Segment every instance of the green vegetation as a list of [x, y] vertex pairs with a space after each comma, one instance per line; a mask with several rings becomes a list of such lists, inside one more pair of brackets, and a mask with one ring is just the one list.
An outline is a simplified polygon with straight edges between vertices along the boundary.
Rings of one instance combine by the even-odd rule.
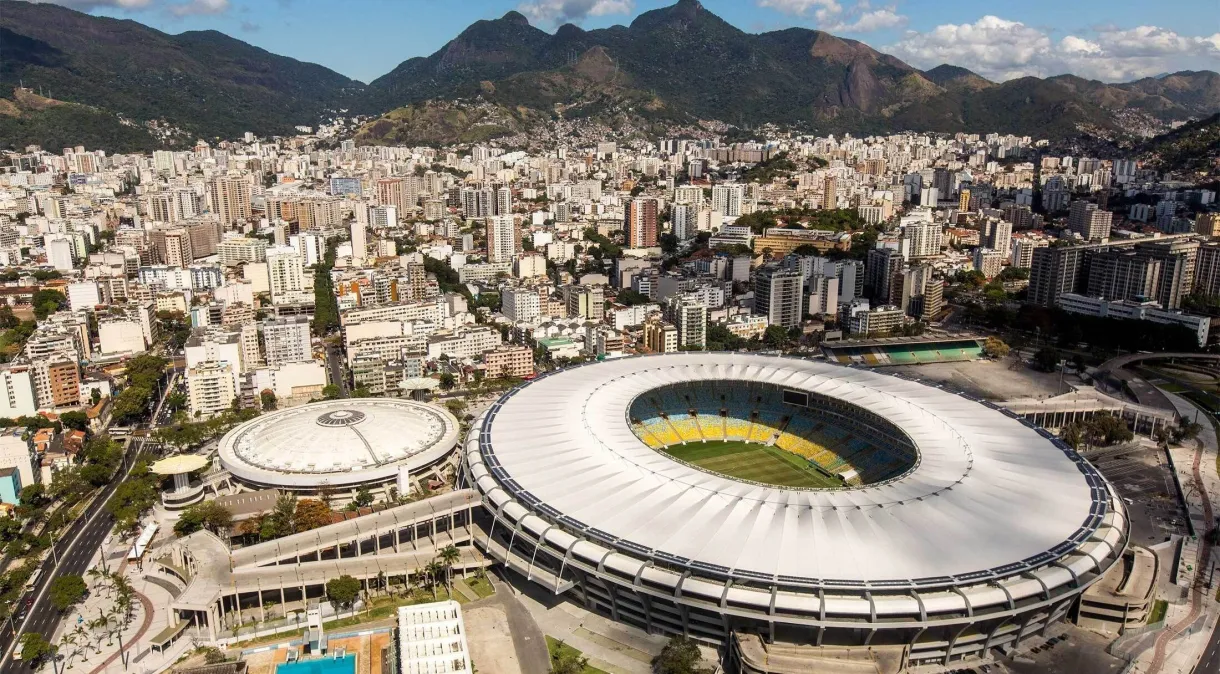
[[1204, 119], [1190, 122], [1167, 133], [1151, 139], [1140, 148], [1152, 157], [1155, 163], [1164, 170], [1183, 172], [1214, 172], [1216, 158], [1220, 155], [1220, 112]]
[[339, 327], [339, 309], [332, 278], [330, 272], [332, 267], [328, 264], [320, 264], [315, 267], [314, 282], [315, 306], [315, 314], [312, 326], [314, 334], [321, 337], [327, 336]]
[[325, 586], [327, 597], [339, 607], [350, 608], [359, 596], [361, 591], [360, 581], [349, 575], [343, 575], [328, 580]]
[[765, 161], [757, 164], [746, 171], [741, 178], [745, 182], [770, 183], [776, 178], [789, 176], [800, 168], [791, 160], [787, 152], [781, 152]]
[[55, 608], [60, 611], [65, 611], [83, 600], [87, 590], [86, 584], [81, 576], [77, 575], [66, 574], [53, 579], [49, 588], [50, 601]]
[[128, 383], [126, 388], [116, 396], [112, 410], [114, 423], [121, 425], [137, 420], [150, 411], [153, 395], [159, 381], [165, 370], [167, 363], [166, 359], [150, 354], [142, 354], [128, 361], [126, 367]]
[[660, 654], [653, 661], [653, 671], [657, 674], [709, 674], [708, 671], [699, 667], [702, 660], [699, 648], [695, 641], [685, 636], [676, 636], [671, 638]]
[[63, 293], [57, 290], [47, 289], [43, 289], [35, 292], [31, 302], [35, 316], [40, 321], [45, 319], [51, 314], [63, 309], [69, 308], [67, 299]]
[[779, 209], [773, 210], [758, 211], [740, 216], [734, 224], [740, 226], [748, 226], [758, 235], [768, 228], [808, 229], [839, 232], [861, 230], [866, 225], [855, 209]]
[[806, 488], [826, 488], [842, 486], [837, 478], [828, 476], [815, 469], [803, 458], [775, 447], [739, 441], [713, 441], [673, 446], [660, 450], [678, 459], [709, 471], [732, 477], [776, 486]]
[[221, 435], [238, 425], [259, 416], [260, 409], [239, 409], [237, 410], [228, 410], [218, 415], [202, 421], [194, 422], [181, 422], [159, 428], [152, 433], [153, 439], [181, 450], [197, 446]]
[[605, 674], [605, 672], [589, 665], [588, 660], [581, 651], [567, 644], [563, 641], [550, 636], [546, 636], [547, 647], [550, 654], [552, 674]]
[[218, 534], [223, 530], [227, 530], [232, 524], [232, 513], [214, 500], [205, 500], [183, 510], [174, 526], [174, 532], [179, 536], [185, 536], [202, 529]]
[[1154, 624], [1162, 622], [1165, 618], [1168, 606], [1168, 601], [1163, 599], [1155, 600], [1152, 608], [1148, 615], [1147, 624]]
[[1135, 437], [1121, 418], [1108, 415], [1097, 415], [1087, 420], [1070, 422], [1060, 430], [1060, 435], [1064, 442], [1076, 449], [1088, 449], [1096, 447], [1104, 447], [1131, 441]]
[[610, 239], [598, 233], [597, 228], [589, 227], [584, 230], [584, 239], [595, 244], [588, 247], [586, 252], [597, 260], [604, 259], [617, 259], [622, 257], [622, 247]]

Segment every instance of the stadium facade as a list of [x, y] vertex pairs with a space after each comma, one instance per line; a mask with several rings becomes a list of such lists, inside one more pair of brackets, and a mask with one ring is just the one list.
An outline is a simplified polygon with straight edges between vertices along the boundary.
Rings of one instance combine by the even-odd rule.
[[[896, 376], [820, 362], [760, 355], [691, 353], [627, 358], [552, 373], [506, 394], [478, 419], [466, 438], [461, 480], [478, 491], [488, 514], [480, 547], [528, 579], [602, 614], [656, 633], [685, 634], [734, 646], [745, 635], [768, 644], [901, 649], [903, 662], [944, 662], [982, 654], [1042, 632], [1075, 609], [1081, 594], [1123, 555], [1129, 530], [1123, 505], [1096, 469], [1048, 432], [989, 403]], [[750, 442], [799, 456], [811, 469], [838, 480], [829, 487], [798, 487], [748, 480], [666, 454], [723, 441]]]

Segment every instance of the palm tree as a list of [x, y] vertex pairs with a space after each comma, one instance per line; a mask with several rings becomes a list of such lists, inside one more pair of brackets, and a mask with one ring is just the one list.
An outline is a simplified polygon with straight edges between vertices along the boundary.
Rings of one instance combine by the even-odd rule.
[[452, 588], [452, 581], [451, 576], [452, 566], [460, 560], [461, 556], [460, 552], [457, 547], [453, 545], [449, 545], [439, 551], [437, 559], [444, 567], [446, 578], [446, 584], [451, 594]]
[[440, 562], [433, 560], [424, 567], [424, 573], [427, 579], [427, 583], [431, 587], [434, 599], [434, 601], [437, 597], [436, 586], [439, 580], [442, 576], [444, 572], [444, 567]]

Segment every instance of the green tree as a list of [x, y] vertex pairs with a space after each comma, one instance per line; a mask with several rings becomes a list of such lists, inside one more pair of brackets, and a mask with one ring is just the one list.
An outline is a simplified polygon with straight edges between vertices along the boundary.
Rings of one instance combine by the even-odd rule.
[[277, 398], [273, 390], [265, 389], [260, 392], [260, 401], [262, 409], [266, 411], [271, 411], [277, 409]]
[[440, 550], [435, 560], [443, 565], [446, 579], [446, 585], [451, 588], [451, 580], [452, 568], [461, 558], [461, 554], [457, 547], [453, 545], [448, 545]]
[[85, 412], [78, 411], [71, 411], [60, 414], [59, 418], [64, 427], [85, 432], [89, 431], [89, 419]]
[[763, 340], [766, 345], [772, 348], [783, 348], [789, 344], [789, 335], [788, 330], [778, 325], [769, 325], [764, 333]]
[[445, 390], [452, 390], [456, 384], [456, 380], [453, 374], [446, 372], [440, 375], [439, 379], [441, 388]]
[[338, 606], [350, 608], [359, 596], [361, 589], [360, 581], [349, 575], [342, 575], [327, 581], [326, 588], [327, 597]]
[[66, 610], [80, 602], [84, 597], [87, 590], [86, 584], [81, 576], [68, 574], [60, 576], [54, 579], [49, 588], [50, 599], [53, 606], [61, 612]]
[[373, 504], [374, 498], [371, 492], [367, 486], [361, 486], [356, 493], [353, 501], [357, 507], [367, 507]]
[[685, 636], [676, 636], [671, 638], [662, 651], [653, 661], [653, 667], [655, 674], [704, 674], [705, 670], [698, 667], [702, 658], [697, 642]]
[[1002, 359], [1006, 357], [1010, 350], [1009, 346], [997, 337], [992, 336], [986, 339], [983, 348], [983, 353], [989, 357], [995, 359]]
[[338, 399], [341, 395], [341, 390], [339, 386], [334, 384], [325, 385], [322, 390], [323, 397], [328, 400]]
[[58, 649], [44, 638], [39, 632], [27, 632], [21, 636], [21, 657], [23, 661], [34, 663], [40, 663], [45, 659], [54, 656]]
[[67, 299], [62, 292], [50, 289], [43, 289], [35, 292], [32, 298], [31, 304], [33, 308], [35, 316], [40, 321], [45, 319], [51, 314], [68, 307], [68, 303]]
[[577, 650], [568, 646], [562, 641], [558, 641], [552, 650], [551, 657], [551, 674], [583, 674], [588, 667], [588, 659]]
[[615, 301], [620, 304], [627, 306], [632, 306], [649, 303], [651, 301], [648, 296], [631, 289], [623, 289], [616, 296]]
[[181, 512], [178, 520], [174, 526], [175, 533], [179, 536], [185, 536], [201, 529], [206, 529], [214, 533], [218, 533], [222, 530], [227, 529], [232, 525], [232, 513], [225, 507], [214, 500], [208, 500], [190, 506]]
[[1033, 363], [1034, 368], [1044, 372], [1054, 372], [1058, 368], [1059, 362], [1059, 352], [1053, 348], [1045, 347], [1036, 352], [1033, 357]]

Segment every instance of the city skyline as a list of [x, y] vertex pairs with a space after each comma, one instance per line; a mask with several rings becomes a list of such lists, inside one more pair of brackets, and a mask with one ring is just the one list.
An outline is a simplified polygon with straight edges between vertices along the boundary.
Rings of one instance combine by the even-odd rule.
[[[754, 33], [796, 26], [818, 29], [862, 41], [925, 70], [944, 63], [965, 67], [993, 80], [1002, 81], [1020, 77], [1072, 74], [1113, 83], [1178, 71], [1220, 68], [1220, 29], [1192, 20], [1210, 9], [1203, 0], [1176, 3], [1177, 12], [1153, 16], [1135, 2], [1063, 4], [1040, 0], [1015, 8], [950, 2], [909, 1], [891, 4], [829, 0], [706, 0], [704, 7], [740, 29]], [[242, 0], [43, 0], [98, 15], [135, 20], [173, 35], [188, 30], [218, 30], [270, 51], [319, 64], [366, 83], [385, 74], [407, 58], [430, 55], [476, 20], [498, 18], [510, 11], [522, 11], [535, 26], [551, 32], [565, 22], [593, 29], [628, 23], [643, 12], [672, 4], [669, 0], [479, 0], [463, 3], [460, 11], [423, 1], [360, 0], [344, 4], [341, 14], [321, 0], [281, 0], [255, 3]], [[335, 35], [362, 34], [358, 50]]]

